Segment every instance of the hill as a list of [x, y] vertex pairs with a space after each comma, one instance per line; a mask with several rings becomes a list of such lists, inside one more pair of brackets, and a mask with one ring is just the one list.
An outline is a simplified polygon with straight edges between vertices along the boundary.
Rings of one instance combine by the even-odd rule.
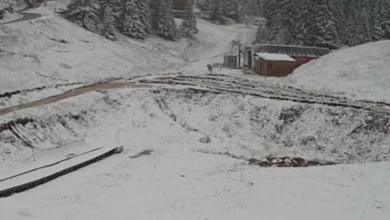
[[356, 99], [365, 99], [390, 102], [390, 49], [390, 41], [380, 41], [378, 42], [370, 43], [338, 51], [327, 55], [319, 59], [302, 66], [294, 71], [287, 79], [288, 83], [296, 87], [326, 93], [336, 94]]

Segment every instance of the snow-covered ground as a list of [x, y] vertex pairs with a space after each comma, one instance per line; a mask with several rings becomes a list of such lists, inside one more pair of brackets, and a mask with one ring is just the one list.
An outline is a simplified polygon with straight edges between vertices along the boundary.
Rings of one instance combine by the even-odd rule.
[[[345, 163], [367, 162], [388, 160], [390, 155], [389, 114], [380, 112], [342, 107], [268, 99], [231, 93], [214, 94], [216, 93], [173, 87], [176, 89], [157, 89], [152, 90], [131, 88], [91, 92], [84, 95], [66, 99], [50, 104], [16, 111], [0, 117], [1, 128], [0, 139], [2, 147], [0, 154], [3, 168], [17, 166], [31, 156], [30, 146], [39, 149], [49, 149], [55, 146], [89, 136], [93, 130], [101, 126], [108, 134], [101, 137], [105, 139], [115, 137], [117, 131], [122, 129], [121, 121], [125, 123], [124, 131], [129, 134], [136, 132], [141, 139], [132, 140], [133, 144], [140, 141], [139, 146], [149, 146], [143, 142], [151, 129], [156, 129], [157, 135], [148, 138], [166, 138], [163, 130], [177, 130], [178, 134], [189, 132], [198, 139], [208, 135], [213, 143], [202, 150], [218, 153], [228, 152], [240, 157], [260, 159], [271, 154], [283, 156], [300, 156], [305, 158], [327, 160]], [[233, 87], [222, 80], [218, 84]], [[180, 139], [186, 138], [175, 135]], [[15, 129], [11, 126], [16, 123]]]
[[[169, 42], [156, 37], [151, 37], [144, 41], [135, 41], [119, 34], [119, 42], [112, 42], [85, 30], [71, 23], [55, 14], [50, 9], [55, 7], [50, 4], [46, 7], [42, 7], [29, 11], [45, 15], [35, 20], [7, 25], [0, 26], [0, 46], [2, 47], [0, 63], [0, 73], [2, 79], [0, 83], [0, 92], [4, 92], [35, 87], [45, 85], [52, 85], [57, 83], [74, 81], [91, 82], [106, 78], [132, 75], [147, 72], [159, 72], [169, 69], [177, 69], [197, 60], [209, 58], [226, 52], [231, 41], [237, 38], [241, 31], [249, 30], [253, 32], [254, 28], [244, 28], [240, 30], [241, 25], [231, 26], [222, 26], [214, 25], [202, 20], [197, 21], [200, 31], [193, 42], [183, 39], [179, 42]], [[202, 70], [206, 71], [206, 64], [202, 64]]]
[[[214, 72], [252, 80], [248, 81], [215, 75], [197, 80], [198, 86], [159, 85], [97, 90], [43, 105], [14, 111], [0, 116], [0, 179], [7, 173], [46, 163], [86, 148], [124, 146], [123, 153], [23, 193], [0, 199], [0, 219], [37, 219], [41, 220], [64, 219], [233, 219], [241, 218], [288, 219], [341, 219], [345, 220], [390, 219], [390, 163], [377, 161], [390, 161], [390, 115], [387, 107], [365, 102], [345, 100], [270, 86], [276, 81], [250, 75], [242, 75], [236, 70], [218, 69]], [[57, 10], [62, 4], [50, 1], [47, 5], [32, 11], [44, 14], [42, 18], [22, 23], [0, 26], [0, 46], [4, 49], [0, 57], [0, 93], [68, 82], [90, 83], [111, 77], [127, 77], [146, 72], [181, 71], [186, 73], [184, 78], [166, 79], [189, 83], [204, 75], [206, 64], [223, 62], [220, 56], [230, 50], [230, 42], [235, 39], [250, 43], [255, 28], [242, 25], [218, 26], [199, 20], [199, 33], [196, 41], [166, 42], [154, 36], [143, 42], [121, 37], [118, 42], [111, 42], [84, 30], [53, 14], [50, 10]], [[263, 168], [247, 164], [250, 158], [260, 159], [271, 154], [278, 156], [297, 156], [305, 158], [356, 164], [303, 168]], [[19, 94], [5, 101], [6, 106], [26, 102], [58, 93], [61, 89], [52, 89]], [[238, 90], [244, 93], [218, 92], [217, 87]], [[152, 154], [133, 157], [146, 149]], [[207, 90], [201, 86], [215, 85]], [[361, 104], [371, 108], [358, 108]], [[155, 75], [148, 80], [158, 80]], [[248, 91], [255, 95], [243, 95]], [[32, 154], [38, 161], [32, 162]], [[76, 142], [85, 139], [85, 143]]]
[[390, 102], [390, 41], [382, 41], [378, 42], [370, 43], [338, 51], [327, 55], [319, 59], [302, 66], [294, 71], [294, 73], [287, 78], [286, 83], [299, 88], [331, 94], [335, 94], [355, 99], [366, 99], [380, 101]]
[[4, 17], [4, 18], [0, 20], [0, 25], [6, 23], [10, 22], [17, 19], [21, 18], [23, 16], [19, 13], [13, 13], [5, 12]]
[[[23, 139], [39, 149], [47, 149], [62, 143], [85, 138], [85, 143], [90, 147], [125, 145], [124, 153], [95, 164], [31, 190], [0, 200], [0, 219], [84, 219], [158, 219], [229, 219], [261, 217], [271, 219], [297, 218], [302, 219], [387, 219], [390, 215], [390, 166], [389, 162], [300, 169], [264, 168], [249, 166], [246, 161], [232, 158], [226, 154], [247, 157], [259, 157], [273, 153], [281, 155], [298, 155], [308, 157], [334, 159], [341, 158], [346, 154], [368, 161], [378, 156], [389, 155], [389, 135], [371, 131], [369, 135], [363, 126], [348, 138], [347, 134], [367, 119], [364, 112], [346, 109], [299, 105], [289, 102], [273, 101], [247, 96], [229, 94], [197, 93], [190, 90], [138, 89], [125, 88], [119, 90], [94, 92], [48, 105], [20, 111], [1, 117], [2, 122], [20, 117], [27, 117], [36, 121], [25, 126], [19, 125], [15, 128]], [[12, 139], [12, 134], [5, 131], [9, 138], [1, 137], [3, 149], [8, 149], [9, 154], [2, 154], [3, 165], [17, 166], [17, 153], [31, 158], [31, 150], [23, 145], [20, 139]], [[273, 134], [276, 139], [291, 135], [292, 139], [312, 134], [318, 146], [314, 147], [313, 138], [309, 138], [303, 143], [288, 147], [264, 137]], [[301, 116], [289, 117], [296, 121], [285, 122], [279, 118], [301, 108], [305, 109]], [[152, 154], [135, 158], [131, 157], [145, 150], [152, 150]], [[351, 149], [351, 146], [361, 146], [366, 141], [370, 142], [365, 150]], [[200, 138], [210, 135], [211, 143], [201, 143]], [[277, 135], [278, 126], [282, 133]], [[329, 145], [321, 146], [327, 141]]]
[[[136, 41], [119, 34], [119, 41], [112, 42], [85, 30], [52, 12], [63, 9], [65, 4], [61, 2], [49, 1], [46, 5], [28, 11], [44, 15], [42, 17], [34, 20], [0, 26], [0, 45], [2, 49], [0, 59], [0, 93], [11, 92], [18, 90], [31, 89], [43, 86], [53, 86], [60, 83], [78, 82], [88, 84], [114, 77], [122, 77], [152, 72], [157, 74], [166, 71], [203, 72], [207, 70], [206, 65], [213, 57], [215, 62], [221, 63], [223, 59], [221, 55], [229, 51], [231, 41], [238, 39], [249, 42], [254, 36], [255, 27], [247, 27], [243, 25], [223, 26], [215, 25], [203, 20], [198, 21], [199, 34], [193, 40], [183, 39], [178, 42], [166, 41], [157, 37], [150, 37], [145, 41]], [[62, 87], [61, 91], [49, 89], [42, 90], [38, 95], [33, 92], [29, 92], [6, 99], [0, 97], [0, 102], [4, 107], [16, 104], [20, 104], [66, 91], [67, 87]], [[178, 18], [176, 23], [182, 22]]]

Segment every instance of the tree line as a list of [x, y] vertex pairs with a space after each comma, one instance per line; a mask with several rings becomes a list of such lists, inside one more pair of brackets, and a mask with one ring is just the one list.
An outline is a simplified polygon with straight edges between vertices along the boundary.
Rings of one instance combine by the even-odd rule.
[[311, 46], [322, 46], [334, 49], [344, 45], [353, 46], [369, 42], [381, 40], [390, 39], [390, 0], [262, 0], [263, 14], [267, 21], [266, 24], [260, 24], [257, 31], [255, 43], [289, 44]]
[[183, 21], [180, 27], [177, 27], [172, 10], [173, 6], [172, 0], [72, 0], [65, 11], [61, 13], [65, 18], [88, 30], [99, 34], [111, 40], [116, 40], [116, 30], [129, 37], [137, 39], [146, 39], [150, 34], [155, 34], [169, 40], [176, 40], [182, 36], [189, 37], [198, 32], [196, 21], [196, 17], [193, 10], [194, 0], [187, 0]]

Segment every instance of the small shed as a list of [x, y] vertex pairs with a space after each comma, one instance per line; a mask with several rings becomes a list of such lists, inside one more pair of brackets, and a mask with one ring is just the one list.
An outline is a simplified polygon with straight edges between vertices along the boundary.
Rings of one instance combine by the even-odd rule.
[[179, 11], [184, 11], [186, 6], [186, 0], [173, 0], [173, 9]]
[[226, 54], [225, 56], [224, 54], [223, 66], [226, 67], [232, 68], [236, 68], [238, 64], [238, 56], [235, 54]]
[[261, 75], [266, 76], [270, 76], [283, 77], [288, 75], [292, 73], [301, 63], [297, 62], [295, 59], [290, 56], [285, 54], [265, 53], [256, 53], [255, 55], [256, 59], [255, 64], [255, 73]]

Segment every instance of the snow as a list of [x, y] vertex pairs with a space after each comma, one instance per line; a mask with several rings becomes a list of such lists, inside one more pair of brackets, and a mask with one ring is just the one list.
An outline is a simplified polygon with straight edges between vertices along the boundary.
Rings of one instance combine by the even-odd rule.
[[[135, 219], [222, 219], [255, 218], [259, 216], [268, 219], [282, 220], [293, 217], [304, 220], [314, 219], [325, 220], [332, 219], [355, 220], [364, 220], [368, 219], [387, 220], [390, 215], [390, 195], [389, 188], [390, 178], [388, 174], [390, 167], [390, 163], [383, 163], [302, 169], [283, 169], [250, 167], [239, 161], [221, 156], [207, 155], [188, 150], [194, 144], [186, 139], [161, 141], [148, 139], [148, 146], [156, 151], [149, 156], [133, 159], [128, 158], [135, 153], [130, 151], [105, 160], [59, 178], [40, 187], [0, 200], [0, 216], [4, 219], [21, 219], [25, 218], [45, 220], [54, 219], [72, 219], [76, 220], [87, 219], [110, 219], [125, 220], [130, 216]], [[174, 132], [164, 131], [166, 135]], [[133, 150], [130, 143], [127, 148]]]
[[[389, 162], [346, 165], [302, 169], [264, 168], [249, 166], [246, 161], [232, 158], [223, 154], [227, 152], [237, 156], [260, 158], [269, 154], [302, 156], [306, 158], [319, 158], [334, 159], [346, 154], [357, 157], [361, 152], [352, 153], [355, 149], [349, 149], [349, 144], [356, 145], [360, 142], [382, 139], [382, 143], [369, 143], [361, 157], [389, 154], [390, 137], [373, 132], [369, 133], [370, 139], [362, 133], [350, 138], [346, 134], [367, 119], [364, 112], [356, 112], [350, 109], [328, 108], [315, 105], [305, 106], [308, 110], [290, 127], [283, 128], [282, 137], [294, 139], [310, 135], [328, 137], [332, 140], [317, 138], [319, 147], [325, 147], [325, 151], [297, 144], [292, 147], [286, 147], [263, 136], [272, 136], [272, 131], [281, 122], [277, 119], [280, 112], [293, 106], [292, 102], [275, 101], [246, 96], [227, 94], [193, 94], [181, 88], [154, 93], [144, 89], [121, 88], [116, 90], [92, 92], [51, 104], [18, 111], [1, 117], [1, 122], [22, 117], [35, 118], [38, 128], [31, 125], [17, 127], [17, 131], [39, 149], [52, 149], [54, 143], [69, 142], [83, 137], [87, 146], [124, 146], [123, 153], [86, 167], [36, 188], [0, 200], [0, 215], [2, 219], [18, 219], [27, 218], [44, 220], [55, 219], [126, 219], [130, 216], [137, 219], [229, 219], [262, 217], [279, 220], [293, 217], [301, 219], [342, 219], [346, 220], [387, 219], [390, 215], [390, 204], [389, 177], [390, 166]], [[2, 143], [3, 149], [8, 147], [12, 153], [0, 158], [17, 167], [18, 160], [13, 151], [16, 147], [8, 143]], [[145, 150], [152, 150], [152, 154], [133, 159], [133, 156]], [[211, 143], [203, 144], [198, 140], [207, 135], [211, 136]], [[78, 122], [64, 116], [70, 114], [81, 116]], [[19, 145], [18, 150], [23, 152], [23, 147]], [[327, 116], [326, 111], [336, 117]], [[44, 124], [44, 128], [39, 127], [40, 122]], [[340, 127], [334, 126], [339, 121]]]
[[285, 54], [281, 54], [267, 53], [256, 53], [257, 56], [265, 60], [274, 61], [286, 61], [293, 62], [296, 60], [291, 57]]
[[20, 165], [16, 168], [5, 170], [0, 170], [0, 179], [12, 176], [34, 169], [41, 167], [48, 164], [54, 163], [61, 160], [65, 159], [68, 155], [72, 154], [73, 155], [77, 155], [91, 150], [97, 147], [95, 146], [92, 147], [85, 144], [83, 140], [79, 140], [70, 143], [44, 150], [40, 150], [36, 149], [33, 151], [29, 151], [31, 152], [29, 160]]
[[[58, 16], [51, 10], [58, 10], [65, 7], [62, 3], [49, 1], [47, 5], [28, 11], [34, 13], [39, 13], [44, 16], [34, 20], [0, 26], [0, 45], [2, 49], [0, 59], [0, 93], [33, 88], [43, 86], [53, 86], [60, 83], [77, 82], [88, 84], [115, 77], [124, 77], [152, 72], [158, 74], [166, 71], [205, 72], [207, 60], [214, 57], [220, 64], [223, 60], [222, 55], [229, 50], [229, 44], [238, 37], [245, 39], [254, 37], [255, 27], [247, 27], [243, 25], [221, 26], [212, 24], [203, 20], [198, 21], [199, 32], [194, 39], [183, 39], [178, 42], [170, 42], [157, 37], [150, 37], [144, 41], [133, 40], [122, 35], [118, 34], [119, 41], [112, 42], [79, 27]], [[38, 95], [27, 93], [22, 97], [18, 95], [8, 100], [1, 99], [4, 106], [24, 103], [38, 99]], [[41, 91], [39, 97], [43, 98], [62, 91], [48, 91]], [[176, 19], [176, 23], [181, 23], [180, 19]], [[246, 37], [247, 33], [254, 36]]]
[[[47, 177], [61, 171], [65, 169], [82, 163], [102, 155], [114, 149], [115, 148], [111, 148], [106, 147], [99, 149], [90, 152], [86, 154], [80, 155], [76, 157], [72, 157], [68, 160], [65, 160], [59, 163], [52, 166], [41, 168], [31, 172], [25, 174], [1, 181], [3, 179], [0, 179], [0, 191], [6, 190], [10, 188], [28, 183], [34, 181], [38, 180], [41, 178]], [[7, 176], [3, 178], [7, 178]]]
[[316, 91], [329, 94], [335, 94], [355, 99], [367, 99], [377, 101], [381, 101], [390, 102], [390, 52], [388, 49], [390, 46], [390, 41], [379, 41], [345, 49], [332, 53], [303, 65], [297, 69], [286, 79], [285, 83], [302, 89]]
[[[94, 146], [124, 146], [123, 153], [91, 165], [28, 191], [0, 200], [0, 219], [75, 219], [176, 219], [236, 219], [240, 218], [289, 219], [293, 216], [298, 219], [341, 219], [345, 220], [388, 219], [390, 215], [390, 162], [370, 163], [366, 162], [388, 161], [390, 157], [390, 137], [388, 133], [388, 114], [356, 109], [276, 100], [226, 92], [217, 94], [207, 91], [193, 91], [211, 83], [204, 78], [194, 86], [159, 85], [139, 88], [129, 86], [115, 89], [93, 91], [45, 105], [19, 110], [0, 116], [1, 125], [12, 120], [26, 118], [34, 120], [26, 125], [17, 124], [13, 129], [0, 131], [0, 174], [13, 173], [63, 158], [70, 153], [80, 153]], [[127, 77], [139, 74], [183, 71], [187, 75], [202, 77], [208, 63], [221, 63], [223, 54], [229, 53], [231, 40], [251, 41], [255, 28], [242, 25], [220, 26], [198, 20], [200, 31], [195, 40], [183, 40], [179, 42], [168, 42], [155, 37], [142, 41], [132, 40], [119, 35], [119, 42], [111, 42], [84, 30], [55, 15], [44, 6], [34, 10], [45, 16], [29, 22], [0, 26], [2, 52], [0, 62], [0, 93], [66, 82], [91, 83], [113, 77]], [[260, 159], [270, 154], [281, 156], [298, 156], [308, 159], [318, 159], [357, 164], [327, 167], [284, 169], [249, 166], [245, 159], [254, 158]], [[235, 78], [210, 76], [221, 86], [237, 89], [258, 92], [265, 96], [293, 97], [299, 93], [284, 89], [276, 90], [266, 83], [246, 81]], [[18, 98], [25, 96], [24, 102], [59, 92], [44, 90], [33, 95], [24, 94], [7, 101], [6, 105], [13, 105]], [[236, 70], [218, 69], [214, 72], [253, 80], [255, 76], [241, 75]], [[25, 142], [34, 146], [37, 162], [31, 162], [31, 150]], [[132, 158], [144, 150], [151, 150], [152, 154]], [[48, 1], [48, 7], [56, 9], [62, 5]], [[210, 137], [211, 143], [202, 143], [203, 137]]]
[[0, 19], [0, 25], [6, 23], [10, 22], [17, 19], [21, 18], [23, 16], [19, 13], [9, 13], [7, 10], [4, 15], [4, 18], [2, 19]]

